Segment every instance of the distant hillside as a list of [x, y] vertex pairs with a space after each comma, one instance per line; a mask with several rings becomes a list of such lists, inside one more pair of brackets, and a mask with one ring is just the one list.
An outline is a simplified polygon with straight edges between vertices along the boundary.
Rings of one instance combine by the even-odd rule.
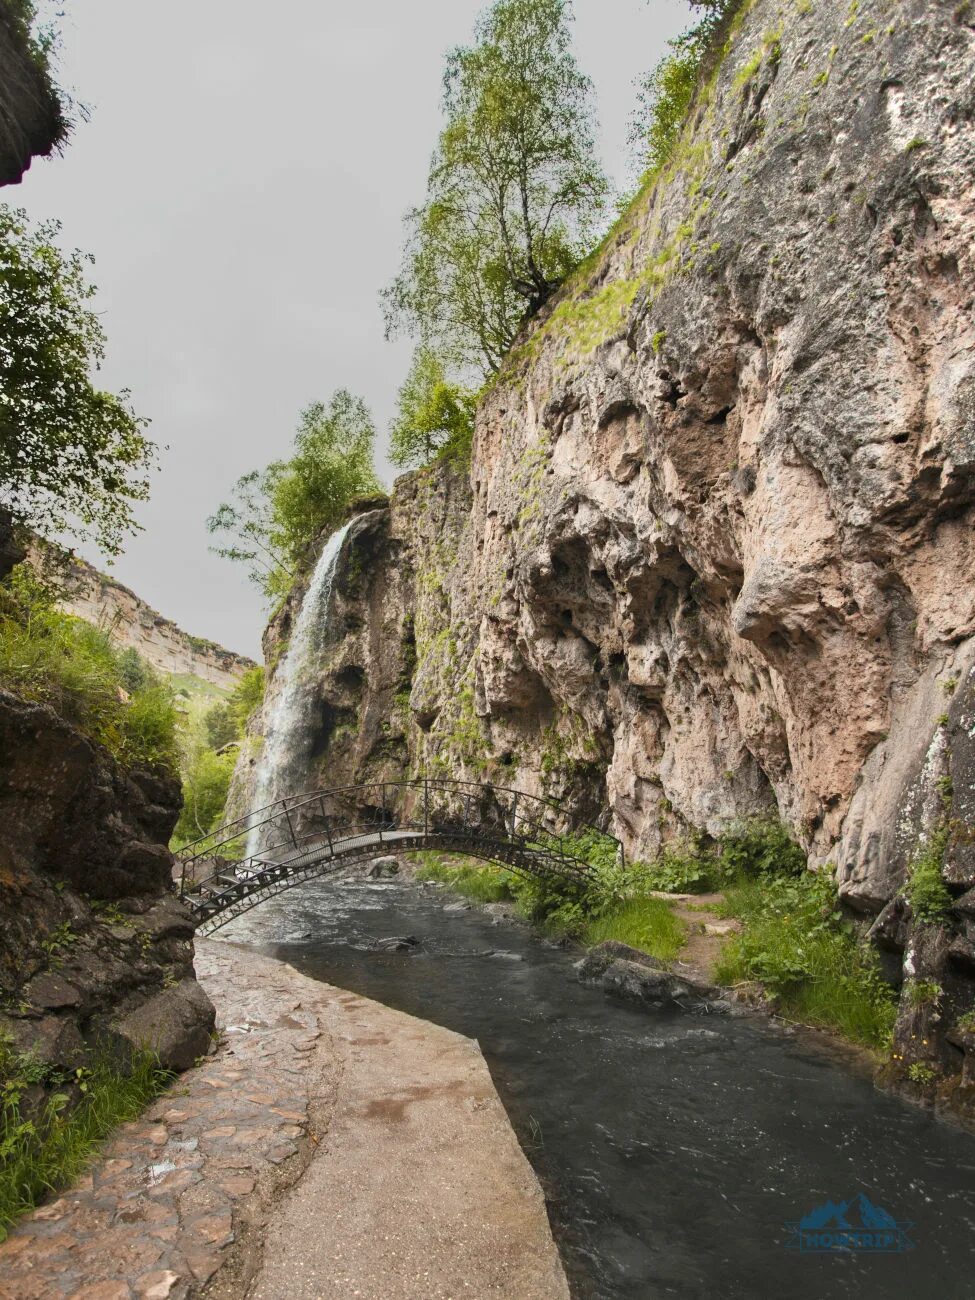
[[[59, 573], [65, 593], [61, 603], [65, 610], [108, 631], [121, 646], [134, 648], [147, 663], [160, 672], [176, 678], [193, 677], [220, 691], [230, 691], [245, 671], [254, 666], [252, 661], [209, 640], [189, 635], [174, 622], [161, 615], [127, 587], [100, 572], [83, 560], [73, 556]], [[31, 558], [38, 566], [42, 563], [40, 551], [32, 549]]]

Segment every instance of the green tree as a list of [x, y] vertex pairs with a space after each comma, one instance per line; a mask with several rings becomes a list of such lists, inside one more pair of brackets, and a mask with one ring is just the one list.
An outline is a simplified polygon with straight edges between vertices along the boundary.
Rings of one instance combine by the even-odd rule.
[[570, 44], [571, 0], [497, 0], [477, 22], [474, 46], [457, 48], [448, 56], [444, 79], [445, 119], [429, 173], [426, 203], [409, 213], [402, 271], [382, 295], [388, 336], [402, 329], [421, 338], [457, 367], [496, 372], [526, 313], [538, 310], [587, 249], [603, 211], [608, 185], [595, 157], [591, 84], [577, 66]]
[[363, 401], [342, 388], [336, 391], [327, 406], [319, 401], [301, 411], [292, 457], [241, 477], [234, 486], [232, 500], [221, 504], [207, 522], [210, 533], [225, 538], [225, 544], [213, 548], [217, 554], [249, 565], [249, 575], [268, 596], [278, 596], [289, 590], [308, 546], [321, 532], [335, 530], [351, 502], [357, 497], [381, 490], [373, 464], [374, 424]]
[[234, 751], [219, 754], [202, 744], [198, 744], [184, 757], [183, 772], [183, 808], [173, 836], [173, 842], [177, 847], [207, 834], [221, 822], [236, 758]]
[[204, 726], [209, 747], [215, 751], [221, 749], [238, 738], [236, 717], [228, 702], [220, 701], [211, 706], [204, 715]]
[[419, 347], [415, 353], [412, 366], [398, 397], [399, 415], [392, 427], [389, 456], [393, 464], [403, 468], [427, 463], [440, 454], [462, 453], [469, 447], [473, 431], [476, 398], [472, 392], [448, 381], [442, 362], [429, 348]]
[[247, 723], [253, 713], [263, 702], [265, 687], [265, 676], [263, 667], [255, 665], [243, 674], [232, 691], [228, 704], [233, 715], [238, 736], [244, 736]]
[[65, 255], [54, 245], [61, 226], [52, 222], [29, 227], [25, 213], [0, 204], [0, 499], [17, 520], [44, 534], [65, 532], [94, 540], [107, 553], [118, 554], [125, 534], [136, 530], [132, 506], [149, 495], [148, 473], [156, 452], [141, 430], [146, 424], [129, 407], [127, 391], [116, 396], [95, 387], [90, 376], [103, 360], [106, 339], [98, 316], [88, 305], [96, 292], [84, 275], [87, 258], [77, 251]]
[[131, 694], [150, 686], [159, 684], [159, 679], [146, 661], [142, 658], [134, 647], [127, 647], [117, 653], [117, 657], [121, 680], [124, 689]]

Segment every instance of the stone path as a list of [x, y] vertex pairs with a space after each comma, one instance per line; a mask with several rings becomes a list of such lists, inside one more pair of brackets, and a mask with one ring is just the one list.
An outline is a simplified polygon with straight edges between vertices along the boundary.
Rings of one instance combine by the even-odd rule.
[[304, 977], [280, 963], [218, 941], [198, 942], [197, 970], [217, 1009], [222, 1042], [215, 1055], [184, 1077], [139, 1120], [121, 1128], [88, 1174], [61, 1198], [33, 1212], [0, 1247], [0, 1300], [178, 1300], [200, 1294], [234, 1300], [247, 1296], [406, 1298], [518, 1296], [518, 1300], [564, 1300], [568, 1293], [548, 1226], [540, 1190], [504, 1114], [476, 1043]]

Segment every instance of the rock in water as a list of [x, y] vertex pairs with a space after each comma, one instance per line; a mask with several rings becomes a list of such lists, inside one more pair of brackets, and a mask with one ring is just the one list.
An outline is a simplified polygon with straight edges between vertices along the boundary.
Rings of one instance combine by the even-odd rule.
[[390, 878], [399, 874], [400, 868], [398, 859], [392, 855], [374, 858], [369, 864], [366, 874], [371, 878]]

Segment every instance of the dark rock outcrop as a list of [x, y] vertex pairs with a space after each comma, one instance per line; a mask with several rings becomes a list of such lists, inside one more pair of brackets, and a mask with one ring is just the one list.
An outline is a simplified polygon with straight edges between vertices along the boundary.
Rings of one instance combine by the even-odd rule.
[[0, 582], [6, 577], [16, 565], [26, 558], [26, 549], [19, 544], [15, 534], [12, 517], [9, 511], [0, 507]]
[[727, 1013], [731, 1008], [730, 1001], [721, 989], [684, 976], [644, 953], [617, 941], [606, 941], [594, 947], [576, 966], [579, 982], [598, 985], [609, 995], [655, 1007], [674, 1007], [685, 1011]]
[[9, 1034], [19, 1051], [32, 1051], [41, 1063], [72, 1070], [88, 1061], [95, 1052], [144, 1045], [156, 1050], [166, 1068], [184, 1069], [207, 1048], [215, 1012], [193, 975], [193, 924], [188, 911], [171, 892], [173, 859], [166, 846], [180, 807], [179, 783], [166, 773], [144, 769], [124, 772], [109, 755], [48, 708], [0, 691], [0, 1033]]
[[30, 48], [26, 22], [22, 14], [23, 7], [0, 0], [0, 186], [19, 182], [31, 163], [32, 157], [48, 155], [65, 140], [67, 125], [60, 97], [44, 64]]

